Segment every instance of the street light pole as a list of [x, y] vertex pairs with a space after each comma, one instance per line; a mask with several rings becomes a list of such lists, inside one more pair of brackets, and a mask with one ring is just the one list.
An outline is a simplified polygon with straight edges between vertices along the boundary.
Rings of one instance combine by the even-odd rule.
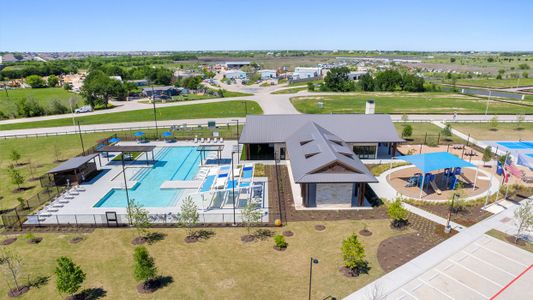
[[247, 102], [245, 101], [240, 101], [244, 104], [245, 110], [245, 117], [247, 114]]
[[82, 150], [82, 154], [85, 155], [84, 144], [82, 136], [81, 128], [80, 123], [80, 121], [77, 121], [79, 135], [81, 143]]
[[308, 295], [308, 299], [310, 300], [311, 298], [311, 294], [312, 280], [312, 276], [313, 264], [317, 264], [319, 263], [318, 259], [311, 257], [310, 260], [310, 269], [309, 278]]
[[[124, 182], [125, 191], [126, 195], [127, 204], [128, 216], [131, 212], [131, 209], [130, 205], [129, 194], [127, 184], [127, 180], [125, 172], [124, 153], [125, 152], [121, 152], [121, 158], [122, 170]], [[130, 225], [132, 224], [130, 218], [128, 218]]]
[[155, 97], [153, 84], [151, 85], [152, 89], [152, 100], [154, 116], [155, 129], [156, 133], [156, 137], [158, 138], [158, 132], [157, 117], [156, 112]]
[[232, 151], [231, 164], [232, 183], [232, 195], [233, 213], [233, 226], [236, 226], [236, 214], [235, 195], [235, 188], [234, 169], [234, 156], [235, 152]]
[[239, 144], [239, 121], [238, 119], [235, 119], [231, 121], [236, 121], [237, 125], [236, 131], [237, 143], [237, 149], [238, 159], [238, 163], [240, 162], [239, 147], [240, 149]]
[[457, 193], [454, 193], [452, 197], [451, 206], [450, 204], [449, 210], [447, 222], [445, 229], [445, 233], [449, 233], [450, 231], [450, 225], [454, 204], [456, 197], [457, 197], [461, 196]]

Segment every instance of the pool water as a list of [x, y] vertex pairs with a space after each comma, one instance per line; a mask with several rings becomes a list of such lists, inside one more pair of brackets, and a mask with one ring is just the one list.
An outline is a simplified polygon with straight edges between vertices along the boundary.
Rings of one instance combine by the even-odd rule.
[[510, 149], [533, 149], [533, 142], [498, 142], [496, 143], [500, 145], [506, 147]]
[[[146, 207], [163, 207], [174, 206], [183, 193], [183, 189], [160, 189], [161, 184], [165, 181], [170, 180], [193, 180], [198, 171], [200, 164], [200, 153], [196, 147], [165, 147], [159, 151], [156, 157], [157, 161], [151, 168], [142, 169], [130, 179], [137, 181], [136, 185], [128, 190], [129, 198]], [[124, 189], [111, 189], [101, 200], [96, 203], [94, 207], [127, 207], [126, 193]]]

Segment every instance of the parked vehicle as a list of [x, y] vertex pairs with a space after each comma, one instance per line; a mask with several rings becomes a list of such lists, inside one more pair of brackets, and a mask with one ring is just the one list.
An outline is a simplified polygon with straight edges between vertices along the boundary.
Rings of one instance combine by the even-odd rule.
[[85, 105], [87, 106], [83, 106], [79, 108], [75, 109], [75, 113], [83, 113], [92, 112], [93, 110], [91, 106], [89, 105]]

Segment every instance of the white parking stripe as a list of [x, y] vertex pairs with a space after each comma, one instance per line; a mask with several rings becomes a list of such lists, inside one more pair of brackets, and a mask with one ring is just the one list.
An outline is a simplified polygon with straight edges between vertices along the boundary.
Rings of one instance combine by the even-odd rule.
[[490, 266], [513, 277], [517, 275], [512, 273], [511, 273], [506, 270], [499, 267], [489, 262], [478, 257], [471, 253], [467, 252], [463, 250], [462, 252], [463, 252], [468, 255], [469, 255], [469, 257], [473, 258], [480, 262], [485, 263], [485, 264]]
[[486, 299], [489, 299], [489, 296], [487, 296], [465, 284], [450, 276], [444, 272], [441, 271], [437, 269], [435, 269], [435, 271], [457, 283], [466, 288], [474, 292], [482, 297]]
[[492, 280], [474, 271], [458, 262], [451, 259], [447, 259], [450, 261], [461, 268], [462, 268], [478, 276], [479, 277], [484, 279], [488, 281], [501, 288], [503, 285]]
[[439, 293], [446, 297], [450, 299], [455, 299], [444, 292], [437, 288], [432, 285], [428, 282], [419, 277], [416, 279], [422, 282], [426, 285], [428, 286]]
[[497, 254], [497, 255], [515, 263], [524, 267], [528, 267], [528, 265], [526, 265], [513, 259], [506, 256], [500, 253], [485, 247], [484, 246], [479, 244], [479, 243], [476, 242], [473, 244], [477, 245], [482, 248], [492, 253]]

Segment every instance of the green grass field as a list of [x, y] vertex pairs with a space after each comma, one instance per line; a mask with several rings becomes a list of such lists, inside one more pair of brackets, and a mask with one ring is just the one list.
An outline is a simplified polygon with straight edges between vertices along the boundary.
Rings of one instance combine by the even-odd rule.
[[73, 98], [76, 104], [82, 105], [82, 98], [78, 94], [66, 91], [62, 88], [43, 88], [37, 89], [27, 88], [25, 89], [15, 89], [4, 91], [6, 90], [0, 90], [0, 111], [2, 111], [6, 114], [16, 113], [17, 110], [16, 103], [24, 99], [33, 99], [46, 108], [52, 100], [58, 100], [68, 107], [69, 107], [68, 99]]
[[[68, 256], [86, 272], [86, 280], [81, 289], [102, 288], [106, 293], [106, 299], [306, 299], [308, 291], [309, 257], [316, 257], [320, 262], [313, 267], [313, 280], [312, 299], [322, 299], [331, 296], [341, 299], [384, 274], [377, 260], [377, 250], [380, 242], [387, 238], [413, 232], [410, 228], [402, 231], [391, 229], [389, 220], [348, 221], [320, 222], [328, 228], [321, 233], [314, 229], [315, 222], [293, 222], [282, 228], [275, 228], [278, 234], [287, 229], [293, 231], [295, 236], [286, 238], [288, 248], [281, 252], [273, 249], [273, 239], [248, 243], [241, 242], [240, 237], [246, 234], [245, 228], [213, 228], [215, 235], [210, 239], [191, 244], [184, 243], [185, 230], [176, 228], [151, 229], [166, 235], [165, 239], [146, 246], [154, 259], [160, 275], [171, 277], [173, 282], [152, 294], [142, 295], [135, 290], [138, 284], [133, 277], [133, 246], [130, 241], [137, 235], [135, 229], [97, 229], [91, 233], [82, 235], [86, 238], [78, 244], [70, 244], [69, 240], [77, 235], [73, 233], [54, 233], [34, 234], [43, 238], [42, 242], [36, 245], [28, 244], [20, 234], [15, 243], [5, 247], [19, 254], [24, 260], [22, 283], [42, 276], [49, 277], [49, 281], [40, 287], [35, 287], [18, 299], [62, 299], [66, 296], [57, 292], [54, 271], [57, 257]], [[363, 229], [366, 224], [373, 233], [370, 237], [358, 236], [365, 249], [370, 271], [355, 278], [347, 278], [339, 269], [342, 265], [341, 244], [346, 237]], [[7, 298], [7, 283], [3, 279], [0, 283], [0, 295]]]
[[315, 81], [311, 81], [299, 82], [291, 83], [287, 86], [307, 86], [309, 82], [313, 83], [314, 84], [319, 84], [323, 83], [323, 80], [313, 80]]
[[[375, 100], [376, 106], [376, 113], [400, 113], [421, 114], [425, 113], [434, 114], [451, 114], [455, 112], [459, 114], [480, 114], [485, 112], [487, 100], [480, 98], [459, 94], [447, 93], [413, 93], [391, 92], [376, 92], [366, 93], [362, 92], [340, 95], [311, 96], [293, 97], [291, 100], [296, 109], [304, 113], [363, 113], [365, 110], [365, 104], [367, 100], [371, 99]], [[530, 107], [508, 103], [499, 102], [491, 100], [488, 110], [489, 114], [500, 114], [533, 113], [533, 109]], [[319, 102], [324, 102], [324, 108], [320, 109], [317, 104]]]
[[518, 79], [500, 79], [502, 80], [494, 79], [458, 79], [456, 82], [457, 85], [464, 85], [480, 87], [497, 88], [506, 88], [520, 86], [533, 86], [533, 78], [522, 78]]
[[496, 130], [491, 129], [489, 123], [452, 123], [452, 127], [466, 134], [470, 134], [474, 138], [482, 140], [520, 140], [518, 139], [527, 140], [533, 140], [533, 123], [529, 122], [523, 122], [519, 129], [516, 123], [499, 123]]
[[[419, 144], [424, 142], [425, 139], [427, 143], [436, 143], [437, 141], [442, 144], [443, 143], [458, 143], [463, 140], [456, 136], [446, 137], [442, 135], [442, 129], [434, 124], [427, 122], [422, 123], [418, 122], [395, 122], [394, 125], [400, 138], [405, 125], [411, 125], [412, 129], [412, 137], [406, 138], [410, 144]], [[450, 139], [445, 141], [445, 138]], [[440, 141], [439, 138], [439, 133], [440, 135]]]
[[271, 93], [272, 94], [293, 94], [302, 91], [306, 91], [307, 89], [307, 87], [296, 87], [294, 88], [290, 88], [278, 90]]
[[[157, 116], [158, 120], [188, 119], [209, 118], [238, 117], [245, 117], [245, 108], [241, 101], [227, 101], [223, 102], [197, 104], [157, 108]], [[144, 109], [133, 111], [112, 113], [88, 116], [80, 116], [76, 118], [83, 125], [93, 124], [114, 123], [146, 121], [153, 120], [153, 109]], [[72, 125], [72, 118], [65, 118], [63, 119], [29, 122], [0, 125], [0, 130], [21, 129], [44, 127], [48, 127], [67, 126]], [[248, 114], [262, 114], [262, 108], [254, 101], [247, 101], [247, 110]]]

